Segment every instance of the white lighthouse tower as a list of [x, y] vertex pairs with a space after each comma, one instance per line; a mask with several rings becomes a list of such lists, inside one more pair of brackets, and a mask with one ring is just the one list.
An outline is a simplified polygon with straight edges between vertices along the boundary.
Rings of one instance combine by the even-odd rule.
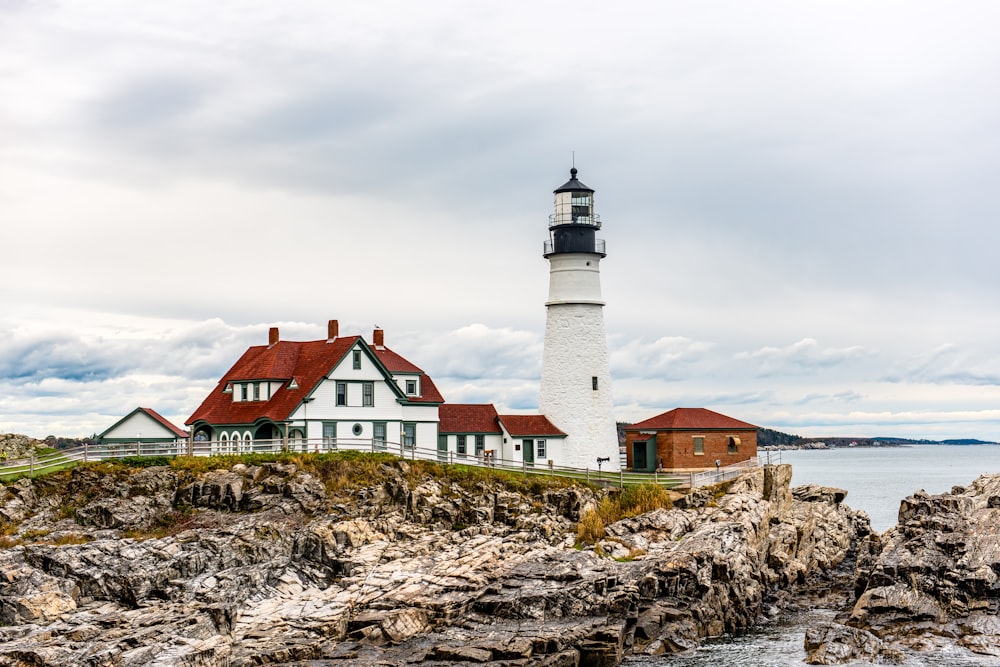
[[619, 470], [620, 462], [604, 324], [599, 264], [606, 255], [604, 240], [595, 238], [601, 223], [594, 211], [594, 191], [579, 181], [575, 167], [570, 170], [571, 179], [555, 191], [555, 212], [549, 217], [549, 238], [544, 245], [544, 256], [550, 263], [550, 275], [539, 409], [553, 424], [567, 434], [558, 464], [595, 469], [600, 458], [602, 470]]

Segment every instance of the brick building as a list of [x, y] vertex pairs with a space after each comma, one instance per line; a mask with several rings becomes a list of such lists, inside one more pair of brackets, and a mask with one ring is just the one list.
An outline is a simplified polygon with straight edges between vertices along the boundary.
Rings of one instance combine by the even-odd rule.
[[704, 469], [730, 465], [756, 457], [757, 453], [757, 426], [702, 408], [677, 408], [625, 428], [628, 468], [637, 471], [652, 471], [656, 469]]

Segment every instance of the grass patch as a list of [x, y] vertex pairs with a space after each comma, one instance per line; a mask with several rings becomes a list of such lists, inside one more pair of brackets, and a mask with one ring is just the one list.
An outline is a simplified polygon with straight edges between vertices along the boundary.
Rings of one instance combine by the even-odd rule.
[[45, 530], [38, 530], [31, 529], [24, 531], [21, 535], [22, 540], [29, 540], [36, 541], [41, 538], [43, 538], [50, 534], [51, 531]]
[[673, 507], [672, 499], [669, 491], [661, 486], [649, 484], [632, 487], [626, 487], [616, 494], [610, 494], [603, 497], [594, 509], [589, 509], [582, 515], [577, 527], [577, 543], [581, 545], [594, 543], [606, 536], [605, 527], [620, 520], [662, 508], [668, 509]]
[[124, 531], [124, 537], [139, 540], [158, 539], [178, 534], [187, 530], [198, 527], [198, 518], [196, 514], [187, 510], [171, 510], [158, 517], [154, 525], [146, 529], [136, 529]]

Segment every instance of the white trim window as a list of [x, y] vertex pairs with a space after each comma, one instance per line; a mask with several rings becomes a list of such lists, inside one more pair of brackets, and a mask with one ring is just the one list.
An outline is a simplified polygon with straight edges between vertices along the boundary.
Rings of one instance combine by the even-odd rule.
[[536, 451], [536, 459], [544, 459], [547, 457], [546, 450], [546, 439], [538, 439], [535, 441]]

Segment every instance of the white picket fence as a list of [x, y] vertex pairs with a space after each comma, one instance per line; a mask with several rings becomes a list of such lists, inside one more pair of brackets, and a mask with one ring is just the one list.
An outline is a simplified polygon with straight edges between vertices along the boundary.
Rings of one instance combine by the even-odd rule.
[[[127, 457], [176, 456], [186, 455], [199, 456], [293, 453], [325, 453], [341, 451], [376, 452], [390, 453], [403, 459], [436, 461], [447, 464], [459, 464], [550, 476], [568, 477], [602, 485], [620, 487], [655, 484], [673, 488], [695, 488], [734, 479], [746, 470], [763, 464], [756, 457], [733, 465], [700, 472], [681, 473], [656, 471], [652, 472], [613, 471], [545, 465], [499, 459], [489, 455], [461, 455], [454, 452], [365, 439], [340, 439], [220, 441], [203, 441], [181, 440], [163, 443], [119, 443], [82, 446], [17, 460], [0, 462], [0, 481], [26, 476], [30, 477], [73, 466], [80, 462], [122, 459]], [[780, 462], [780, 452], [767, 452], [766, 464]]]

